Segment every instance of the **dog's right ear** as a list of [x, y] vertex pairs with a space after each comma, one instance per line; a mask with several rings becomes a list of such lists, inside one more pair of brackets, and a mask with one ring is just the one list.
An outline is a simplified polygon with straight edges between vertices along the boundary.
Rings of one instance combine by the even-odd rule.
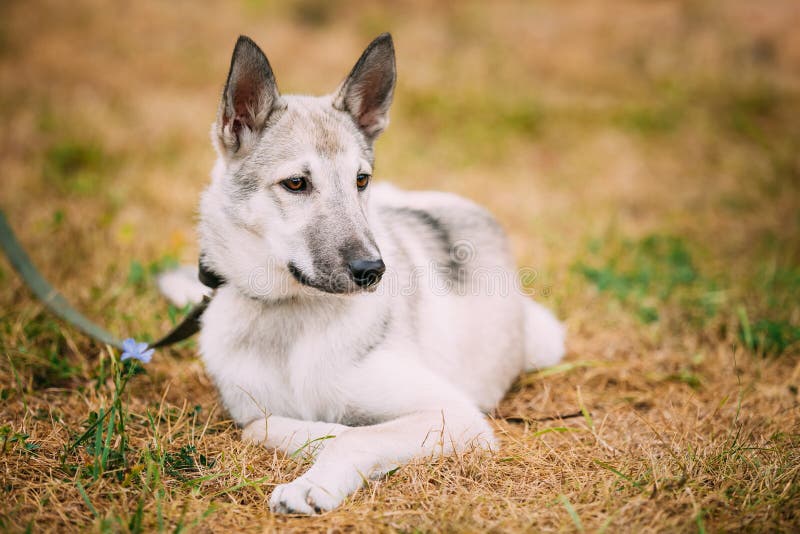
[[392, 101], [396, 80], [396, 70], [395, 53], [392, 38], [389, 33], [383, 33], [370, 43], [348, 76], [341, 84], [333, 100], [334, 107], [350, 114], [369, 142], [373, 142], [389, 123], [388, 112]]
[[282, 105], [274, 75], [268, 60], [260, 48], [248, 37], [240, 36], [235, 46], [231, 61], [230, 69], [220, 105], [215, 126], [215, 132], [220, 144], [220, 149], [230, 157], [243, 154], [255, 143], [262, 131], [271, 113]]

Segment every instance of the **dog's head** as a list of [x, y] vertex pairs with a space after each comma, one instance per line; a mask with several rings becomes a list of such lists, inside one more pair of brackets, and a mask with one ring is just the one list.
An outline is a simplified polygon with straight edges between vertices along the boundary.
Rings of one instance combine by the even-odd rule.
[[250, 38], [239, 37], [211, 136], [219, 154], [211, 186], [204, 194], [200, 212], [201, 249], [207, 266], [250, 294], [284, 296], [305, 285], [329, 293], [350, 293], [376, 287], [385, 267], [370, 228], [367, 205], [374, 159], [373, 142], [386, 126], [396, 78], [394, 50], [390, 34], [382, 34], [370, 44], [337, 90], [324, 97], [281, 95], [267, 57]]

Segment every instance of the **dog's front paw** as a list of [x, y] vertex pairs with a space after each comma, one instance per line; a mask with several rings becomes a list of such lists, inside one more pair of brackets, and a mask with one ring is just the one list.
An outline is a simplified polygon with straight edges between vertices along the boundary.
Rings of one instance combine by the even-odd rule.
[[259, 419], [252, 422], [245, 427], [242, 432], [242, 441], [255, 444], [265, 444], [267, 437], [267, 421], [264, 419]]
[[344, 495], [339, 495], [301, 477], [292, 482], [276, 486], [270, 498], [269, 505], [272, 512], [278, 514], [300, 514], [309, 515], [318, 514], [329, 511], [339, 506], [344, 499]]

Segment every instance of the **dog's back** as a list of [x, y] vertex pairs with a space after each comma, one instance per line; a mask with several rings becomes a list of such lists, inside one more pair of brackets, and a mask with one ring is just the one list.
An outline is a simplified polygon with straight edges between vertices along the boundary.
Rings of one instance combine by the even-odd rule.
[[473, 401], [484, 409], [490, 409], [502, 396], [510, 383], [523, 367], [524, 357], [523, 301], [519, 293], [513, 261], [504, 231], [496, 221], [484, 208], [456, 195], [437, 192], [407, 192], [389, 186], [375, 188], [373, 199], [376, 218], [381, 227], [379, 238], [391, 271], [387, 273], [389, 284], [397, 283], [397, 288], [387, 286], [394, 306], [402, 307], [404, 319], [425, 363], [467, 393]]

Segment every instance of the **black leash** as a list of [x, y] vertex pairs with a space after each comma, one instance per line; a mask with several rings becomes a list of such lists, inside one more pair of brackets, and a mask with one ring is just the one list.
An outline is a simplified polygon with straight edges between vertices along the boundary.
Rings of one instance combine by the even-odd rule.
[[[0, 210], [0, 245], [12, 266], [35, 296], [55, 315], [97, 341], [110, 345], [122, 350], [122, 341], [93, 322], [74, 309], [64, 297], [48, 283], [36, 268], [17, 239], [2, 210]], [[153, 343], [148, 348], [160, 348], [174, 344], [189, 338], [200, 330], [200, 319], [211, 299], [207, 296], [190, 311], [186, 317], [168, 333]], [[199, 277], [200, 281], [210, 287], [215, 288], [224, 283], [223, 279], [203, 266], [201, 260]]]

